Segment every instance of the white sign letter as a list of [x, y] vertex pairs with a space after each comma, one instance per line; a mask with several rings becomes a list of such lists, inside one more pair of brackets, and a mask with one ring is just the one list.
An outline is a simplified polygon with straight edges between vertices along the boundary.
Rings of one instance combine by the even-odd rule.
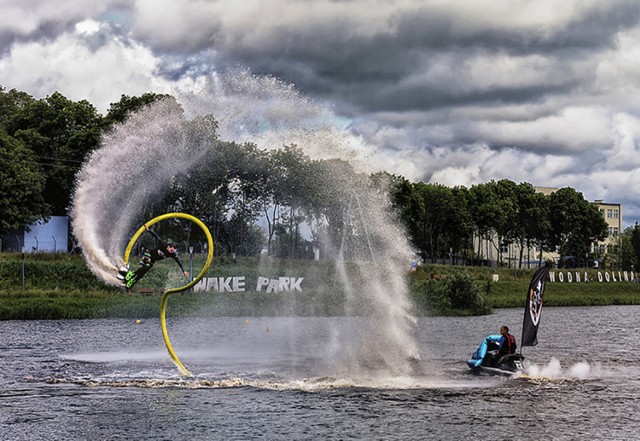
[[233, 292], [241, 292], [245, 291], [245, 279], [244, 275], [239, 277], [233, 277], [232, 282], [232, 288]]
[[302, 292], [301, 284], [304, 279], [305, 278], [292, 278], [291, 281], [291, 290], [294, 291], [294, 290], [297, 291]]
[[268, 278], [259, 276], [257, 282], [256, 291], [261, 292], [263, 287], [267, 287], [269, 283], [269, 279]]
[[278, 281], [279, 291], [289, 291], [289, 284], [290, 278], [288, 277], [279, 277]]

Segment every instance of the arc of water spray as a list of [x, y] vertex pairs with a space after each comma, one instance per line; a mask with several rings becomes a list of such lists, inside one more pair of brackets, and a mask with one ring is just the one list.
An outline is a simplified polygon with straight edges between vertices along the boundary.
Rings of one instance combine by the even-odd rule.
[[130, 254], [133, 247], [138, 238], [151, 226], [163, 220], [174, 218], [180, 218], [189, 220], [199, 226], [206, 236], [208, 245], [208, 252], [206, 261], [199, 275], [189, 283], [181, 287], [168, 289], [163, 295], [161, 300], [160, 315], [160, 320], [163, 337], [168, 351], [172, 359], [183, 375], [188, 376], [192, 375], [183, 365], [175, 353], [171, 345], [166, 326], [166, 308], [168, 297], [172, 294], [185, 291], [196, 285], [204, 276], [207, 272], [213, 258], [214, 248], [213, 240], [210, 232], [204, 223], [194, 216], [185, 213], [177, 212], [172, 212], [161, 215], [152, 219], [139, 228], [132, 237], [125, 251], [123, 260], [125, 264], [128, 264]]

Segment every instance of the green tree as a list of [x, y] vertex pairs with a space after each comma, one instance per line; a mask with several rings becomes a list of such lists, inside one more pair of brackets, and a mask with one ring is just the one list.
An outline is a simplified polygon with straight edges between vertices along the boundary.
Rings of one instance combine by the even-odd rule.
[[520, 208], [518, 204], [518, 189], [516, 183], [510, 180], [504, 179], [496, 182], [492, 181], [488, 184], [495, 194], [497, 199], [497, 209], [496, 216], [494, 216], [492, 228], [495, 232], [497, 236], [497, 246], [494, 245], [498, 253], [498, 260], [502, 261], [503, 246], [511, 244], [517, 239], [521, 231], [520, 221], [519, 216]]
[[0, 161], [3, 165], [0, 169], [0, 214], [0, 234], [6, 234], [12, 231], [18, 230], [39, 220], [47, 220], [49, 213], [49, 208], [43, 199], [42, 195], [45, 179], [38, 167], [31, 151], [20, 142], [0, 130]]
[[174, 179], [171, 190], [159, 204], [156, 211], [161, 212], [168, 209], [189, 212], [203, 220], [211, 229], [218, 254], [235, 253], [239, 255], [260, 253], [264, 236], [254, 224], [262, 211], [263, 198], [269, 198], [263, 187], [264, 175], [269, 172], [266, 163], [267, 154], [252, 144], [241, 144], [218, 141], [216, 133], [217, 124], [212, 117], [208, 117], [185, 124], [183, 137], [201, 143], [204, 153], [196, 165]]
[[8, 131], [7, 124], [14, 116], [30, 103], [34, 101], [34, 98], [24, 92], [18, 91], [14, 88], [7, 92], [6, 89], [0, 86], [0, 130]]
[[[451, 250], [456, 256], [470, 246], [472, 231], [472, 221], [468, 208], [468, 191], [463, 187], [450, 188], [437, 184], [428, 184], [420, 182], [414, 184], [401, 177], [380, 173], [372, 176], [375, 181], [381, 182], [388, 181], [392, 206], [397, 212], [398, 217], [407, 231], [413, 244], [420, 252], [423, 258], [440, 259], [447, 259]], [[376, 185], [381, 188], [381, 183]]]
[[640, 226], [637, 221], [632, 228], [630, 234], [630, 238], [631, 246], [633, 251], [635, 264], [634, 264], [636, 269], [638, 269], [640, 264]]
[[559, 247], [561, 257], [573, 256], [577, 259], [577, 263], [582, 263], [594, 242], [604, 240], [608, 233], [608, 226], [596, 205], [591, 203], [584, 199], [583, 195], [572, 188], [567, 187], [560, 189], [549, 195], [549, 202], [550, 218], [552, 227], [550, 233], [550, 245]]
[[404, 227], [413, 245], [420, 253], [424, 260], [427, 256], [426, 247], [424, 243], [421, 227], [425, 209], [423, 201], [420, 199], [416, 188], [417, 184], [412, 183], [403, 177], [382, 173], [372, 174], [372, 181], [378, 189], [388, 191], [391, 205], [401, 223]]
[[415, 186], [421, 214], [420, 221], [420, 231], [419, 236], [421, 240], [421, 248], [432, 260], [438, 258], [444, 258], [447, 256], [451, 242], [449, 239], [449, 227], [456, 224], [457, 220], [451, 210], [455, 205], [455, 199], [453, 193], [450, 188], [440, 185], [417, 183]]
[[638, 263], [633, 244], [633, 234], [636, 227], [629, 227], [624, 230], [620, 236], [619, 240], [618, 259], [620, 269], [627, 271], [638, 267]]
[[[544, 194], [536, 192], [533, 186], [528, 183], [521, 183], [516, 187], [517, 209], [517, 227], [515, 237], [519, 245], [520, 250], [519, 261], [519, 267], [522, 267], [524, 248], [528, 250], [535, 244], [539, 245], [540, 253], [539, 259], [541, 259], [543, 246], [547, 240], [551, 226], [549, 216], [548, 198]], [[527, 260], [531, 260], [532, 256], [527, 256]]]
[[[491, 181], [490, 183], [474, 185], [469, 189], [469, 210], [472, 214], [472, 218], [476, 235], [487, 243], [487, 248], [491, 242], [495, 248], [500, 246], [494, 242], [494, 234], [498, 234], [496, 230], [506, 223], [506, 215], [503, 210], [503, 206], [496, 191], [495, 181]], [[478, 255], [480, 258], [484, 254], [481, 248], [482, 240], [478, 240]], [[486, 256], [488, 259], [489, 253], [488, 248]]]
[[57, 92], [44, 99], [30, 101], [20, 108], [7, 122], [7, 133], [23, 142], [33, 153], [46, 179], [43, 195], [44, 200], [51, 206], [53, 215], [66, 215], [74, 185], [75, 175], [89, 153], [97, 147], [99, 142], [101, 118], [93, 105], [86, 101], [73, 102]]
[[286, 245], [280, 243], [278, 248], [281, 252], [288, 249], [288, 256], [280, 257], [292, 257], [300, 241], [299, 227], [304, 218], [302, 210], [304, 206], [304, 199], [309, 190], [305, 178], [305, 170], [310, 160], [299, 147], [292, 145], [270, 152], [270, 159], [272, 178], [269, 182], [273, 197], [272, 203], [277, 209], [277, 214], [269, 220], [270, 229], [267, 242], [270, 246], [273, 235], [278, 228], [285, 228], [286, 234], [279, 234], [280, 239], [288, 241]]
[[[307, 183], [306, 187], [309, 193], [313, 195], [310, 201], [314, 208], [317, 220], [323, 224], [322, 232], [328, 240], [324, 240], [325, 252], [329, 257], [341, 252], [354, 256], [363, 252], [357, 245], [358, 240], [368, 244], [367, 240], [368, 232], [366, 222], [367, 210], [366, 205], [367, 201], [362, 199], [359, 195], [363, 194], [365, 188], [369, 188], [373, 183], [368, 175], [357, 175], [349, 162], [334, 159], [306, 164]], [[371, 250], [367, 245], [366, 256], [370, 256]], [[318, 240], [319, 234], [315, 234], [315, 239]]]
[[474, 227], [471, 213], [469, 209], [469, 204], [470, 196], [467, 187], [457, 186], [452, 189], [452, 193], [454, 198], [454, 204], [451, 208], [451, 216], [456, 220], [449, 225], [450, 243], [455, 255], [461, 255], [466, 258], [473, 257], [473, 233]]
[[134, 96], [130, 96], [122, 94], [120, 100], [115, 103], [111, 103], [106, 115], [105, 116], [102, 121], [103, 126], [106, 130], [110, 128], [115, 124], [122, 123], [133, 113], [162, 99], [176, 99], [171, 96], [172, 95], [152, 93], [146, 93], [138, 97]]

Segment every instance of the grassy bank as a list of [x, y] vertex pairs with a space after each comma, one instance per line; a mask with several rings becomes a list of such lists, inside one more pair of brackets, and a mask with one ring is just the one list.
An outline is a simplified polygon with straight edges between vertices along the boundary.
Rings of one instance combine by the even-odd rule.
[[[622, 281], [616, 282], [598, 282], [598, 270], [591, 269], [587, 270], [590, 282], [584, 282], [585, 269], [579, 269], [582, 283], [571, 282], [560, 282], [556, 276], [556, 282], [547, 282], [543, 304], [547, 307], [575, 306], [640, 305], [640, 284]], [[415, 273], [410, 275], [410, 278], [427, 278], [443, 274], [447, 275], [456, 270], [468, 272], [490, 308], [504, 308], [523, 307], [530, 280], [536, 269], [524, 269], [520, 270], [479, 267], [452, 267], [440, 265], [424, 265]], [[557, 273], [561, 272], [566, 276], [567, 270], [551, 270]], [[494, 273], [498, 275], [498, 282], [492, 282]], [[577, 270], [572, 270], [573, 275]]]
[[[87, 267], [81, 255], [21, 254], [2, 253], [0, 257], [0, 320], [35, 319], [71, 319], [121, 317], [128, 318], [158, 317], [160, 301], [165, 288], [186, 284], [172, 260], [159, 262], [129, 295], [121, 288], [102, 283]], [[188, 315], [208, 315], [227, 316], [278, 315], [327, 316], [345, 314], [344, 298], [333, 264], [326, 262], [291, 261], [270, 259], [232, 259], [223, 257], [215, 259], [207, 277], [223, 277], [244, 276], [248, 282], [246, 292], [229, 293], [203, 292], [189, 292], [172, 295], [168, 303], [168, 314], [173, 316]], [[253, 292], [252, 287], [259, 276], [268, 278], [289, 277], [304, 277], [304, 292]], [[195, 256], [192, 263], [187, 256], [182, 263], [196, 276], [202, 268], [204, 258]], [[137, 260], [132, 258], [134, 268]]]
[[[80, 255], [26, 254], [0, 254], [0, 320], [21, 319], [71, 319], [112, 317], [143, 318], [158, 316], [163, 284], [168, 280], [169, 286], [177, 286], [181, 283], [174, 262], [160, 262], [139, 285], [140, 290], [129, 295], [119, 288], [105, 285], [89, 271]], [[244, 276], [253, 283], [258, 276], [269, 277], [289, 276], [305, 278], [303, 292], [288, 292], [276, 293], [254, 292], [248, 287], [246, 292], [232, 293], [192, 292], [171, 296], [167, 313], [172, 316], [189, 315], [243, 316], [262, 315], [313, 315], [324, 316], [345, 314], [344, 294], [337, 279], [335, 268], [331, 262], [322, 262], [216, 258], [208, 277]], [[436, 266], [424, 265], [414, 272], [407, 272], [411, 298], [419, 315], [443, 314], [442, 310], [435, 307], [433, 291], [415, 288], [419, 284], [436, 287], [442, 282], [436, 279], [444, 276], [451, 277], [452, 271], [461, 271], [469, 275], [481, 297], [482, 311], [487, 314], [493, 308], [522, 307], [529, 281], [534, 270], [515, 271], [506, 269]], [[608, 283], [590, 282], [586, 283], [548, 283], [545, 297], [545, 306], [575, 306], [640, 304], [640, 285], [627, 282]], [[452, 308], [443, 313], [454, 315], [470, 314], [469, 310]], [[193, 264], [193, 273], [198, 274], [203, 261], [195, 257]], [[590, 270], [590, 277], [597, 281], [597, 273]], [[492, 282], [493, 274], [498, 274], [499, 282]], [[188, 257], [185, 264], [189, 267]]]
[[[576, 284], [560, 283], [548, 283], [545, 292], [544, 303], [545, 307], [564, 306], [597, 306], [620, 305], [640, 305], [640, 285], [626, 282], [602, 283], [595, 281], [593, 282]], [[491, 291], [487, 298], [488, 303], [494, 308], [523, 307], [528, 286], [528, 282], [506, 281], [491, 284]]]

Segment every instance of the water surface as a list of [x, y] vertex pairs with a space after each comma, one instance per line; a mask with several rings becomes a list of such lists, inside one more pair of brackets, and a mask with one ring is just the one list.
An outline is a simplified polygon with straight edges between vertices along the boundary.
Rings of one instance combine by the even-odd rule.
[[421, 353], [412, 375], [395, 375], [373, 369], [353, 371], [341, 340], [362, 323], [356, 318], [203, 318], [168, 320], [172, 344], [181, 360], [195, 376], [183, 379], [165, 351], [158, 320], [147, 320], [137, 325], [134, 320], [0, 321], [0, 436], [7, 440], [142, 439], [307, 440], [328, 439], [470, 439], [572, 440], [577, 439], [627, 440], [640, 438], [640, 341], [635, 334], [640, 307], [546, 308], [535, 348], [523, 348], [532, 374], [522, 378], [502, 378], [470, 375], [464, 361], [487, 334], [496, 332], [501, 324], [508, 324], [518, 337], [522, 327], [522, 310], [504, 309], [490, 316], [467, 318], [420, 318], [415, 329]]

